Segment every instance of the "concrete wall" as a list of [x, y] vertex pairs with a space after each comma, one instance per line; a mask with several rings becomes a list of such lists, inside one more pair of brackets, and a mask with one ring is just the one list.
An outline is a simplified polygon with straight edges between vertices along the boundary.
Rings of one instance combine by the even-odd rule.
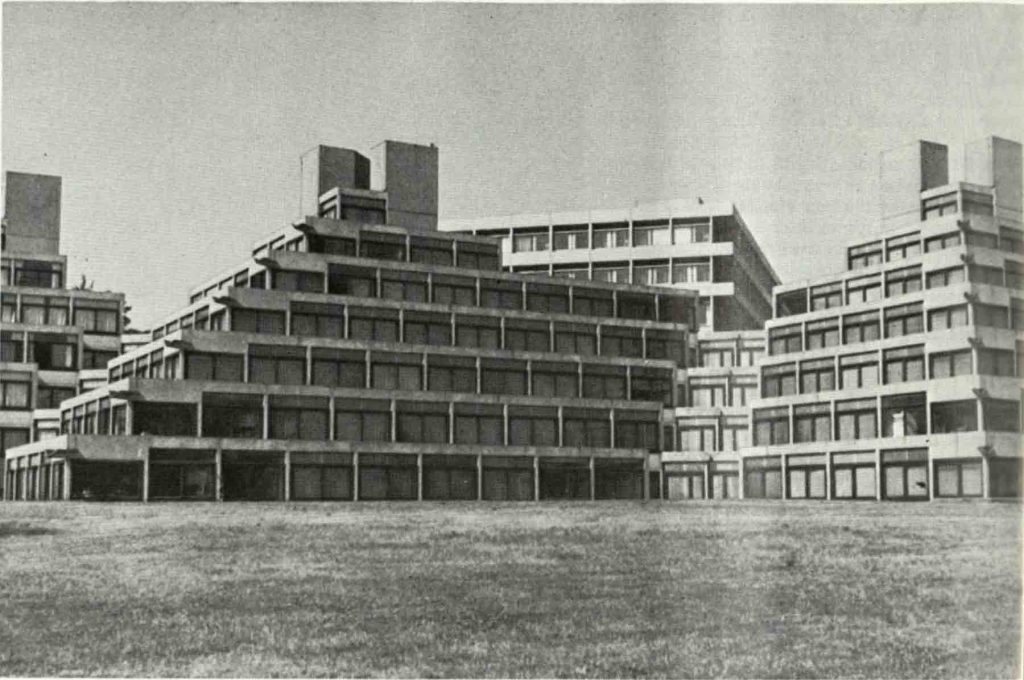
[[300, 208], [299, 218], [311, 215], [318, 215], [319, 197], [328, 190], [335, 187], [358, 189], [370, 189], [370, 163], [369, 159], [353, 150], [320, 145], [303, 154], [300, 160], [301, 169]]
[[885, 151], [881, 154], [880, 195], [881, 218], [885, 220], [920, 213], [920, 191], [948, 184], [948, 150], [945, 145], [924, 141], [919, 141], [912, 144]]
[[996, 207], [1001, 211], [1008, 211], [1019, 218], [1022, 211], [1022, 156], [1022, 147], [1020, 143], [996, 137], [990, 137], [967, 144], [965, 148], [964, 178], [966, 182], [996, 187]]
[[61, 200], [61, 177], [14, 172], [7, 172], [6, 176], [5, 197], [5, 253], [31, 255], [59, 255]]
[[437, 231], [438, 197], [438, 149], [434, 145], [426, 146], [388, 140], [382, 143], [383, 171], [388, 199], [387, 224], [415, 230]]

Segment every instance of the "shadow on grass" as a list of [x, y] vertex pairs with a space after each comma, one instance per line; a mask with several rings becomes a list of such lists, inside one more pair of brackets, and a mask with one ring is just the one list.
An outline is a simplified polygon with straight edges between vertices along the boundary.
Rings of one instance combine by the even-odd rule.
[[54, 529], [41, 527], [22, 522], [0, 522], [0, 539], [27, 536], [53, 535], [59, 533]]

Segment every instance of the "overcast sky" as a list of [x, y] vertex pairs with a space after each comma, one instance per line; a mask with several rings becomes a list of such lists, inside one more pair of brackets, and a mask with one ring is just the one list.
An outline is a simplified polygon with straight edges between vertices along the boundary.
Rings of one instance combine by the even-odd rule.
[[878, 153], [920, 138], [949, 143], [956, 163], [961, 143], [991, 134], [1024, 140], [1024, 7], [944, 5], [779, 6], [307, 5], [36, 4], [8, 3], [3, 8], [3, 169], [64, 176], [63, 249], [69, 256], [72, 282], [83, 272], [101, 288], [126, 292], [137, 326], [145, 326], [187, 302], [188, 288], [245, 258], [250, 242], [297, 218], [299, 155], [319, 142], [367, 151], [385, 137], [440, 146], [442, 219], [520, 212], [629, 206], [635, 201], [699, 196], [735, 202], [783, 280], [812, 277], [842, 268], [842, 243], [878, 229]]

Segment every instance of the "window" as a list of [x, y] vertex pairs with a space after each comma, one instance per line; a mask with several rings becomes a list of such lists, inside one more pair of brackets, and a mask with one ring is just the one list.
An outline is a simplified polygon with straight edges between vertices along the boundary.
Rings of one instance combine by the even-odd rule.
[[366, 365], [364, 352], [358, 351], [313, 347], [312, 352], [312, 384], [330, 387], [366, 388]]
[[1003, 286], [1004, 281], [1003, 274], [1003, 270], [999, 267], [976, 264], [970, 264], [968, 267], [968, 280], [973, 283], [986, 285], [999, 286]]
[[774, 366], [766, 366], [762, 368], [762, 376], [761, 380], [762, 390], [762, 397], [768, 398], [773, 397], [796, 394], [797, 390], [796, 363], [788, 363]]
[[282, 291], [324, 293], [324, 276], [321, 272], [277, 270], [272, 272], [272, 289]]
[[417, 354], [398, 354], [373, 352], [371, 356], [371, 388], [379, 389], [421, 390], [423, 386], [423, 372], [422, 357]]
[[499, 319], [495, 317], [474, 317], [458, 315], [456, 319], [456, 345], [460, 347], [472, 347], [490, 349], [499, 349], [501, 332]]
[[847, 440], [868, 439], [877, 437], [876, 408], [876, 403], [874, 399], [863, 399], [859, 400], [836, 402], [836, 440]]
[[683, 451], [704, 452], [713, 452], [719, 450], [716, 433], [716, 429], [714, 425], [684, 425], [681, 423], [679, 429], [679, 450]]
[[756, 383], [743, 383], [739, 384], [733, 383], [731, 386], [731, 399], [730, 404], [733, 406], [745, 406], [757, 397], [757, 387]]
[[956, 192], [951, 192], [946, 194], [925, 199], [922, 202], [922, 213], [921, 220], [925, 221], [931, 218], [955, 213], [957, 210], [957, 196]]
[[[197, 432], [197, 409], [195, 403], [179, 403], [139, 401], [133, 403], [132, 424], [133, 433], [140, 434], [171, 436], [195, 436]], [[96, 432], [96, 424], [95, 420], [97, 403], [93, 402], [87, 409], [84, 426], [85, 432]]]
[[208, 353], [186, 352], [185, 375], [185, 380], [211, 380], [229, 382], [243, 382], [243, 357], [239, 355], [215, 353]]
[[881, 282], [878, 275], [871, 276], [852, 279], [847, 283], [847, 304], [856, 304], [869, 302], [881, 299]]
[[433, 302], [441, 304], [467, 306], [476, 306], [476, 286], [474, 280], [469, 278], [449, 276], [434, 276], [432, 286]]
[[1005, 286], [1013, 290], [1020, 290], [1024, 289], [1024, 265], [1011, 260], [1004, 261], [1005, 277]]
[[759, 446], [790, 443], [788, 407], [767, 409], [757, 409], [753, 411], [754, 437], [754, 445]]
[[880, 241], [853, 247], [848, 250], [848, 269], [852, 270], [869, 267], [882, 262], [882, 243]]
[[568, 363], [534, 362], [531, 369], [532, 387], [532, 395], [540, 396], [579, 397], [579, 375], [577, 365]]
[[924, 393], [913, 393], [903, 395], [883, 396], [881, 400], [882, 428], [884, 437], [902, 437], [926, 433], [926, 398]]
[[1024, 301], [1023, 301], [1010, 297], [1010, 327], [1016, 331], [1024, 330]]
[[806, 328], [806, 349], [811, 350], [839, 345], [839, 318], [830, 318], [830, 319], [808, 322]]
[[591, 289], [583, 289], [576, 287], [573, 292], [573, 313], [584, 316], [613, 317], [613, 295], [611, 291], [602, 291]]
[[711, 281], [711, 271], [710, 262], [705, 258], [694, 260], [674, 260], [672, 264], [672, 281], [675, 283], [691, 283]]
[[647, 221], [634, 221], [633, 226], [633, 243], [634, 247], [663, 245], [670, 245], [671, 241], [668, 220], [649, 220]]
[[[21, 302], [21, 323], [45, 325], [68, 325], [69, 321], [68, 307], [69, 303], [68, 298], [23, 295]], [[4, 296], [10, 298], [11, 312], [10, 321], [14, 321], [13, 314], [13, 296]], [[83, 320], [87, 316], [83, 314]], [[92, 319], [92, 325], [96, 325]]]
[[434, 391], [442, 391], [468, 393], [477, 393], [477, 378], [476, 361], [473, 357], [451, 356], [441, 356], [429, 355], [427, 359], [428, 369], [427, 389]]
[[497, 249], [490, 245], [470, 243], [460, 240], [457, 244], [457, 263], [459, 267], [471, 269], [498, 271], [501, 267]]
[[410, 272], [392, 272], [381, 273], [381, 298], [395, 300], [400, 300], [416, 302], [427, 302], [427, 282], [425, 274]]
[[270, 439], [292, 439], [324, 441], [329, 439], [328, 419], [329, 415], [329, 402], [326, 398], [271, 395], [269, 404]]
[[[31, 396], [31, 375], [26, 373], [5, 373], [0, 376], [0, 407], [13, 410], [27, 410], [32, 407]], [[47, 408], [40, 405], [39, 408]]]
[[843, 316], [843, 340], [845, 344], [852, 344], [877, 340], [880, 336], [880, 323], [878, 311], [873, 311], [859, 314]]
[[835, 389], [835, 366], [832, 358], [821, 359], [801, 362], [800, 366], [801, 384], [801, 392], [806, 394]]
[[630, 267], [623, 265], [595, 265], [593, 268], [592, 279], [595, 281], [625, 283], [630, 283]]
[[0, 322], [5, 323], [18, 323], [17, 308], [17, 297], [12, 294], [0, 294]]
[[403, 339], [405, 343], [425, 345], [448, 346], [452, 345], [452, 330], [451, 319], [447, 314], [406, 311], [404, 317], [404, 328]]
[[928, 272], [926, 279], [927, 288], [930, 289], [943, 287], [964, 282], [966, 279], [965, 270], [963, 266], [954, 267]]
[[[668, 406], [672, 406], [672, 397], [674, 382], [673, 372], [669, 370], [641, 367], [633, 367], [630, 378], [631, 400], [648, 401], [656, 401]], [[724, 405], [724, 386], [722, 390], [720, 403]]]
[[509, 444], [515, 446], [556, 446], [558, 442], [558, 420], [557, 409], [549, 407], [534, 407], [512, 406], [509, 409]]
[[549, 237], [547, 229], [529, 232], [523, 231], [513, 234], [512, 241], [512, 248], [514, 253], [527, 252], [536, 252], [549, 250]]
[[843, 305], [842, 282], [835, 283], [810, 288], [811, 311], [817, 311]]
[[1008, 400], [994, 399], [984, 399], [983, 406], [984, 429], [989, 431], [1020, 432], [1021, 428], [1020, 402]]
[[521, 283], [513, 281], [502, 281], [481, 279], [480, 288], [480, 306], [493, 309], [511, 309], [515, 310], [523, 308], [523, 292]]
[[29, 334], [27, 362], [36, 362], [41, 370], [77, 370], [77, 337], [71, 336], [48, 334]]
[[330, 264], [328, 271], [328, 293], [358, 297], [377, 297], [376, 271], [372, 269]]
[[977, 403], [974, 399], [966, 400], [942, 402], [934, 402], [930, 405], [931, 411], [931, 433], [939, 433], [968, 432], [977, 430]]
[[554, 250], [588, 249], [589, 245], [589, 237], [587, 224], [581, 225], [572, 225], [556, 226], [554, 229]]
[[[986, 348], [978, 348], [978, 373], [982, 375], [1005, 376], [1014, 376], [1014, 356], [1012, 350], [1005, 350]], [[968, 355], [969, 362], [969, 351], [967, 351]], [[968, 369], [970, 365], [968, 362]]]
[[776, 355], [794, 352], [798, 352], [803, 349], [801, 341], [802, 337], [802, 330], [799, 324], [789, 326], [773, 328], [769, 330], [769, 355]]
[[461, 444], [504, 445], [505, 439], [503, 408], [501, 405], [455, 403], [454, 443]]
[[30, 432], [28, 428], [0, 428], [0, 458], [1, 460], [9, 449], [29, 443], [30, 439]]
[[356, 256], [356, 244], [355, 240], [350, 238], [330, 237], [315, 234], [309, 236], [309, 252], [314, 253], [320, 253], [332, 255], [351, 256]]
[[62, 401], [69, 399], [75, 396], [76, 392], [74, 388], [68, 387], [59, 387], [40, 384], [37, 389], [35, 408], [48, 409], [52, 409], [59, 408]]
[[721, 450], [726, 451], [734, 451], [749, 447], [751, 443], [750, 432], [746, 423], [725, 423], [722, 428], [722, 443]]
[[885, 379], [886, 384], [915, 381], [925, 379], [924, 366], [924, 345], [899, 348], [885, 350], [883, 360]]
[[412, 236], [410, 240], [410, 262], [441, 266], [453, 266], [453, 241], [418, 237]]
[[285, 314], [281, 312], [265, 310], [245, 309], [232, 309], [231, 314], [231, 331], [240, 332], [280, 335], [285, 335]]
[[78, 299], [75, 304], [74, 317], [74, 325], [79, 327], [88, 332], [103, 334], [117, 334], [119, 330], [119, 316], [120, 306], [118, 302], [106, 302], [95, 300], [87, 300]]
[[529, 283], [527, 287], [526, 310], [542, 312], [568, 312], [569, 304], [568, 287], [563, 287]]
[[344, 337], [344, 307], [340, 305], [320, 304], [297, 302], [291, 302], [291, 336], [302, 336], [340, 338]]
[[581, 324], [560, 324], [555, 324], [555, 347], [557, 352], [566, 354], [591, 355], [596, 355], [596, 326]]
[[876, 353], [872, 352], [859, 354], [840, 356], [841, 389], [866, 388], [873, 387], [879, 384], [878, 373], [878, 358]]
[[15, 260], [14, 269], [14, 285], [19, 286], [56, 289], [63, 287], [63, 275], [62, 264], [28, 260]]
[[481, 393], [492, 394], [527, 395], [527, 372], [526, 363], [521, 361], [488, 359], [481, 362]]
[[925, 244], [925, 252], [934, 252], [956, 246], [961, 243], [961, 236], [959, 232], [950, 232], [948, 233], [926, 239]]
[[604, 356], [641, 358], [643, 354], [642, 330], [636, 328], [612, 326], [601, 326], [600, 331], [600, 354]]
[[1000, 226], [999, 231], [999, 248], [1005, 252], [1020, 254], [1024, 254], [1024, 231], [1006, 226]]
[[611, 427], [610, 412], [606, 410], [565, 408], [563, 412], [563, 445], [569, 447], [584, 447], [611, 448]]
[[626, 294], [620, 292], [619, 296], [618, 313], [618, 318], [626, 319], [647, 320], [656, 320], [655, 296], [651, 295], [640, 295]]
[[[935, 379], [971, 374], [972, 370], [972, 354], [970, 349], [956, 351], [931, 354], [929, 358], [930, 364], [930, 378]], [[1012, 351], [1010, 355], [1012, 369]]]
[[889, 338], [923, 332], [923, 307], [921, 302], [906, 305], [887, 308], [885, 311], [886, 337]]
[[593, 399], [626, 399], [626, 367], [618, 366], [608, 366], [596, 364], [583, 364], [583, 397]]
[[621, 448], [632, 448], [645, 449], [651, 452], [656, 452], [660, 450], [659, 439], [660, 434], [659, 427], [658, 414], [639, 411], [630, 411], [620, 410], [615, 412], [615, 446]]
[[[261, 395], [243, 395], [204, 393], [203, 398], [202, 433], [204, 437], [263, 438], [263, 412]], [[118, 407], [114, 407], [114, 434], [118, 434]]]
[[335, 404], [335, 441], [391, 441], [391, 416], [389, 401], [360, 399], [336, 399]]
[[890, 271], [885, 273], [886, 287], [886, 297], [892, 297], [920, 291], [922, 287], [921, 272], [921, 265]]
[[629, 247], [629, 234], [628, 223], [622, 223], [615, 223], [595, 224], [593, 228], [594, 233], [593, 242], [594, 249], [620, 247]]
[[734, 351], [730, 348], [725, 349], [702, 346], [699, 351], [699, 366], [704, 367], [724, 368], [734, 366]]
[[961, 190], [963, 204], [962, 209], [965, 214], [989, 215], [993, 215], [993, 199], [992, 195], [973, 191]]
[[911, 234], [891, 238], [886, 240], [887, 261], [895, 261], [909, 258], [921, 254], [921, 246], [920, 233], [916, 232]]
[[666, 359], [674, 361], [679, 364], [685, 364], [686, 348], [681, 334], [652, 329], [648, 329], [646, 340], [646, 359]]
[[361, 257], [368, 258], [395, 261], [406, 261], [405, 237], [401, 235], [368, 232], [363, 230], [360, 234], [359, 250]]
[[507, 319], [505, 330], [505, 349], [524, 351], [543, 352], [550, 352], [550, 327], [548, 322], [517, 319]]
[[799, 443], [806, 442], [822, 442], [831, 440], [831, 416], [830, 403], [800, 405], [794, 407], [794, 440]]
[[720, 407], [726, 405], [726, 388], [724, 384], [717, 384], [691, 383], [689, 391], [690, 395], [688, 405], [692, 407]]
[[749, 498], [782, 498], [782, 481], [781, 460], [779, 456], [748, 457], [743, 461], [744, 479], [744, 497]]
[[674, 218], [672, 222], [674, 242], [677, 244], [709, 242], [711, 240], [710, 231], [711, 227], [709, 218]]
[[925, 500], [928, 496], [928, 472], [927, 463], [928, 453], [927, 449], [905, 449], [903, 450], [886, 450], [881, 452], [882, 474], [882, 487], [883, 497], [887, 499], [900, 500], [916, 499]]
[[447, 404], [438, 404], [431, 402], [397, 402], [396, 407], [397, 412], [396, 423], [396, 441], [400, 442], [449, 443], [449, 420]]
[[976, 230], [970, 230], [965, 233], [965, 240], [967, 245], [972, 248], [977, 248], [998, 249], [998, 235]]
[[979, 497], [983, 495], [983, 486], [982, 463], [978, 460], [972, 461], [935, 461], [935, 496], [940, 497]]
[[999, 328], [1009, 328], [1008, 308], [999, 306], [980, 303], [974, 304], [974, 321], [975, 325]]
[[668, 283], [670, 271], [667, 263], [659, 264], [635, 264], [633, 274], [633, 282], [637, 284], [646, 285], [660, 285]]
[[968, 321], [968, 317], [967, 304], [929, 310], [928, 314], [929, 330], [932, 331], [944, 330], [967, 325]]
[[266, 384], [297, 385], [305, 385], [305, 348], [299, 347], [249, 345], [249, 373], [248, 382]]
[[397, 310], [350, 307], [349, 312], [349, 339], [370, 340], [395, 343], [399, 341], [399, 315]]

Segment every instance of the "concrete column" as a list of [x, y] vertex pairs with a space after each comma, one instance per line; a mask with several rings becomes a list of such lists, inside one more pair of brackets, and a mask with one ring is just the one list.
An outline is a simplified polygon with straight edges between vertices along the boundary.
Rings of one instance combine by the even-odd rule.
[[595, 458], [591, 455], [589, 458], [589, 488], [590, 500], [596, 500], [596, 486], [595, 463]]
[[[557, 445], [560, 447], [564, 446], [564, 406], [560, 405], [557, 408]], [[591, 457], [591, 463], [593, 463], [593, 459]]]
[[[200, 395], [197, 405], [197, 415], [196, 432], [197, 436], [202, 437], [203, 435], [203, 408], [202, 395]], [[108, 433], [111, 426], [112, 418], [110, 418], [108, 425]]]
[[417, 477], [417, 500], [422, 502], [423, 498], [423, 453], [416, 453]]
[[353, 481], [353, 501], [359, 501], [359, 452], [353, 452], [352, 457]]
[[982, 479], [982, 497], [987, 500], [991, 498], [991, 480], [990, 459], [988, 455], [983, 455], [981, 459]]
[[64, 480], [63, 500], [71, 500], [71, 490], [72, 478], [71, 461], [66, 459], [63, 466]]
[[781, 489], [782, 499], [786, 501], [789, 497], [788, 463], [788, 457], [785, 453], [780, 456], [781, 462]]
[[540, 486], [539, 473], [540, 475], [539, 457], [534, 456], [533, 462], [534, 470], [534, 501], [540, 501]]
[[738, 463], [738, 475], [739, 475], [737, 488], [738, 494], [738, 499], [745, 499], [745, 458], [741, 456]]
[[221, 503], [224, 499], [223, 482], [223, 452], [221, 448], [217, 448], [215, 454], [215, 500]]
[[935, 478], [934, 471], [934, 462], [929, 449], [927, 461], [927, 479], [926, 481], [929, 500], [934, 500], [934, 495]]
[[143, 460], [142, 490], [142, 502], [149, 502], [149, 493], [151, 469], [149, 448], [147, 447], [139, 451], [141, 452]]
[[[711, 500], [712, 484], [712, 462], [708, 461], [705, 466], [704, 473], [704, 500]], [[664, 488], [663, 493], [664, 495]]]
[[883, 481], [882, 476], [881, 453], [881, 449], [875, 449], [876, 491], [876, 501], [882, 501], [882, 495]]
[[477, 500], [483, 500], [483, 455], [478, 453], [476, 462], [477, 478]]
[[291, 451], [285, 451], [283, 456], [284, 466], [284, 480], [283, 499], [286, 503], [291, 500]]
[[[832, 456], [832, 452], [826, 452], [825, 457], [825, 471], [826, 477], [825, 482], [826, 500], [833, 500], [833, 477]], [[833, 412], [834, 410], [834, 401], [833, 403]]]
[[305, 348], [305, 385], [313, 385], [313, 370], [312, 365], [313, 361], [312, 354], [312, 346], [308, 344]]
[[643, 460], [643, 500], [646, 501], [650, 500], [650, 479], [649, 458], [649, 454], [645, 452]]
[[269, 400], [269, 394], [264, 394], [262, 397], [262, 414], [263, 418], [262, 429], [262, 436], [261, 438], [265, 440], [270, 438], [270, 423]]
[[334, 441], [336, 437], [336, 419], [335, 414], [336, 398], [334, 394], [332, 393], [329, 398], [328, 429], [328, 438], [330, 441]]

